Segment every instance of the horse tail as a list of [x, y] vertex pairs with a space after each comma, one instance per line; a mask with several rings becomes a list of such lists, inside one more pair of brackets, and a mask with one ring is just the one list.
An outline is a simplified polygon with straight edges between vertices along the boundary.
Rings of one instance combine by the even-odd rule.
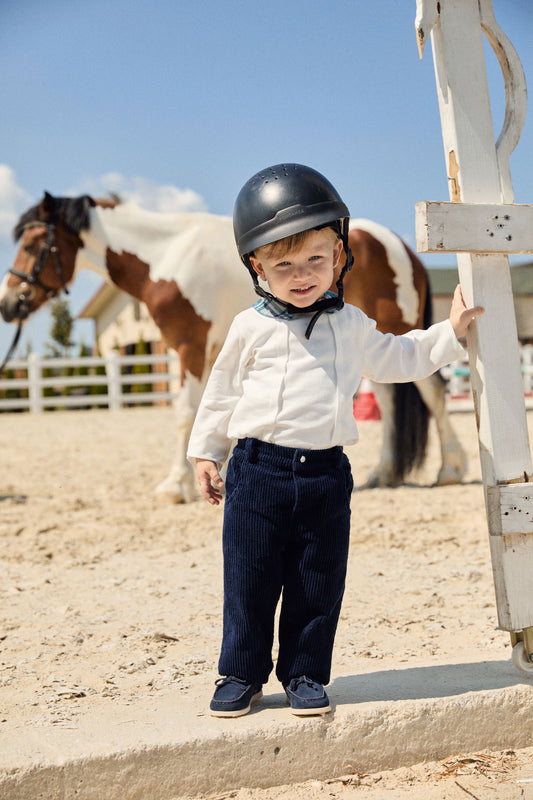
[[[396, 484], [403, 483], [407, 475], [414, 469], [421, 467], [425, 460], [427, 449], [430, 413], [414, 383], [408, 383], [394, 384], [393, 462], [392, 466], [393, 480]], [[423, 317], [424, 330], [432, 324], [432, 300], [428, 280]]]

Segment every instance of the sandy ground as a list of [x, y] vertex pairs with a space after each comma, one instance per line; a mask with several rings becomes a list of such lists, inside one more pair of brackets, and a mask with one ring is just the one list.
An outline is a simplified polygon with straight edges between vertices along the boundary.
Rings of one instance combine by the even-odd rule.
[[[200, 500], [187, 506], [156, 505], [152, 492], [170, 466], [174, 436], [173, 412], [165, 408], [143, 408], [111, 412], [104, 410], [1, 415], [0, 539], [2, 551], [0, 590], [0, 722], [2, 733], [23, 726], [76, 726], [76, 720], [96, 708], [113, 710], [114, 703], [130, 704], [134, 713], [136, 699], [155, 693], [181, 693], [198, 700], [199, 714], [205, 714], [215, 678], [221, 627], [221, 511]], [[470, 469], [462, 486], [432, 488], [438, 468], [437, 443], [433, 429], [427, 465], [409, 484], [396, 490], [356, 490], [352, 503], [352, 538], [348, 582], [334, 654], [334, 676], [395, 666], [510, 658], [509, 634], [498, 630], [473, 413], [456, 413], [452, 419], [470, 458]], [[446, 762], [366, 776], [353, 772], [344, 778], [265, 790], [242, 790], [212, 796], [260, 800], [288, 798], [350, 798], [423, 800], [533, 797], [533, 784], [517, 782], [533, 776], [532, 749], [515, 753], [452, 754]], [[348, 451], [358, 486], [375, 463], [380, 443], [380, 423], [360, 423], [361, 443]], [[530, 439], [533, 417], [529, 412]]]

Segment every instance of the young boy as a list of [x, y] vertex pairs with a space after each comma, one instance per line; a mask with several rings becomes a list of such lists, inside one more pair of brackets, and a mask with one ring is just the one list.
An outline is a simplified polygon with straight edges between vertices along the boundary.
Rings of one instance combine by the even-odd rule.
[[[323, 714], [331, 710], [324, 686], [329, 682], [333, 644], [344, 589], [350, 529], [351, 470], [341, 447], [357, 442], [357, 429], [353, 414], [353, 396], [363, 375], [383, 383], [422, 379], [458, 357], [464, 351], [457, 339], [465, 334], [470, 321], [483, 312], [481, 307], [466, 309], [458, 286], [448, 321], [401, 336], [382, 335], [360, 309], [343, 303], [343, 276], [353, 260], [347, 243], [349, 212], [333, 186], [319, 173], [298, 163], [273, 166], [253, 176], [239, 193], [234, 210], [234, 229], [239, 254], [250, 272], [261, 301], [236, 316], [206, 386], [191, 435], [187, 456], [195, 463], [201, 492], [210, 504], [218, 505], [222, 497], [219, 469], [228, 456], [233, 440], [238, 440], [227, 469], [223, 532], [224, 582], [223, 637], [216, 688], [210, 707], [213, 716], [242, 716], [260, 696], [271, 671], [275, 611], [282, 592], [276, 672], [295, 715]], [[333, 293], [329, 291], [345, 250], [346, 260]], [[259, 278], [268, 284], [269, 291], [259, 284]]]

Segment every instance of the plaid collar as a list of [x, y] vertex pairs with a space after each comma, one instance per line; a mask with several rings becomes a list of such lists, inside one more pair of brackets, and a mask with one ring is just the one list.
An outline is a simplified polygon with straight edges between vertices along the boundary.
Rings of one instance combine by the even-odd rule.
[[[290, 320], [295, 318], [296, 315], [289, 313], [284, 304], [272, 299], [262, 298], [256, 302], [252, 307], [265, 316], [271, 316], [275, 318]], [[323, 298], [332, 298], [336, 297], [336, 294], [328, 290], [324, 294]], [[335, 312], [335, 308], [326, 309], [325, 313], [331, 314]]]

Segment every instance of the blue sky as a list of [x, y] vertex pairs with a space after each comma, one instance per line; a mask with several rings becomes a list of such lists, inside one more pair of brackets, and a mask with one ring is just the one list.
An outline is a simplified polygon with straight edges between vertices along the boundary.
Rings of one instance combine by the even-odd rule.
[[[147, 2], [136, 0], [47, 0], [4, 0], [0, 14], [0, 109], [0, 237], [1, 275], [11, 264], [15, 251], [10, 232], [20, 213], [39, 200], [45, 189], [58, 196], [115, 190], [154, 210], [200, 209], [230, 215], [238, 189], [258, 168], [288, 160], [307, 164], [326, 174], [339, 190], [354, 216], [372, 218], [414, 243], [414, 204], [420, 200], [449, 200], [430, 44], [419, 60], [414, 28], [416, 0], [247, 0], [163, 0]], [[519, 52], [529, 85], [533, 84], [533, 7], [530, 0], [493, 0], [496, 18]], [[530, 113], [520, 142], [511, 160], [516, 203], [533, 203], [533, 124]], [[496, 136], [501, 128], [504, 110], [503, 85], [497, 61], [487, 47], [487, 63]], [[96, 276], [85, 272], [74, 284], [69, 305], [75, 315], [100, 284]], [[41, 352], [50, 329], [48, 312], [39, 312], [25, 328], [24, 339]], [[10, 342], [15, 328], [0, 321], [0, 361]], [[91, 342], [91, 323], [76, 322], [73, 338]], [[454, 264], [454, 256], [423, 256], [427, 266]]]

